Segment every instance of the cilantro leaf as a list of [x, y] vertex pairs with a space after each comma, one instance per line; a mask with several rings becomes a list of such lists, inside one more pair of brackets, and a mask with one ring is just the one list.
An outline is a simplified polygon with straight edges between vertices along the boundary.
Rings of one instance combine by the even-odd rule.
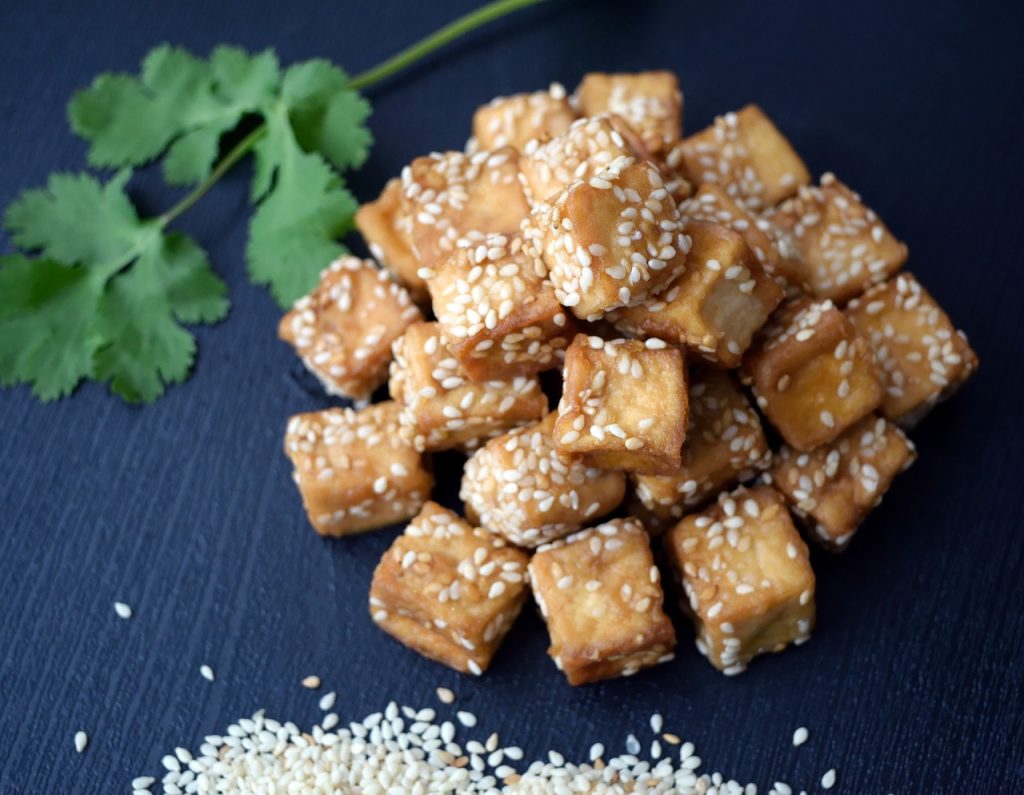
[[211, 270], [204, 252], [190, 239], [178, 233], [164, 234], [162, 219], [140, 220], [123, 189], [130, 175], [126, 171], [103, 185], [89, 175], [53, 175], [45, 190], [27, 190], [8, 210], [6, 223], [14, 241], [23, 248], [42, 251], [43, 258], [35, 260], [19, 255], [3, 258], [0, 268], [0, 384], [31, 383], [35, 394], [45, 401], [69, 394], [84, 377], [109, 378], [113, 390], [129, 401], [151, 401], [163, 393], [164, 386], [186, 378], [196, 351], [193, 337], [180, 323], [212, 323], [222, 318], [228, 310], [225, 285]]
[[267, 285], [280, 305], [285, 308], [313, 288], [321, 271], [335, 258], [346, 251], [335, 239], [351, 230], [358, 203], [321, 156], [301, 148], [286, 117], [285, 109], [279, 108], [278, 112], [267, 120], [267, 133], [257, 145], [255, 151], [257, 160], [256, 181], [265, 180], [268, 192], [250, 221], [247, 255], [250, 276], [254, 282]]
[[172, 184], [193, 184], [208, 176], [217, 158], [221, 135], [235, 128], [245, 115], [257, 111], [275, 97], [280, 76], [276, 57], [269, 51], [251, 57], [237, 48], [222, 47], [215, 50], [208, 63], [181, 49], [162, 44], [144, 59], [141, 77], [118, 74], [99, 76], [90, 87], [76, 94], [68, 108], [72, 129], [90, 142], [89, 162], [96, 167], [130, 166], [144, 164], [168, 150], [164, 166], [165, 179]]
[[290, 119], [296, 138], [305, 151], [318, 151], [340, 170], [359, 167], [366, 160], [373, 139], [365, 124], [370, 114], [370, 105], [356, 92], [348, 88], [349, 77], [342, 70], [323, 60], [312, 60], [291, 66], [284, 75], [281, 92], [283, 100], [288, 107]]
[[86, 174], [51, 174], [46, 189], [27, 190], [11, 204], [6, 213], [5, 225], [15, 244], [25, 250], [39, 250], [44, 256], [68, 265], [81, 264], [93, 266], [113, 260], [135, 245], [140, 226], [138, 216], [124, 190], [130, 172], [121, 172], [104, 185]]
[[45, 402], [70, 394], [81, 380], [90, 376], [95, 342], [92, 325], [103, 284], [96, 272], [79, 267], [68, 267], [50, 259], [32, 260], [21, 255], [10, 255], [0, 259], [0, 384], [31, 383], [33, 394]]

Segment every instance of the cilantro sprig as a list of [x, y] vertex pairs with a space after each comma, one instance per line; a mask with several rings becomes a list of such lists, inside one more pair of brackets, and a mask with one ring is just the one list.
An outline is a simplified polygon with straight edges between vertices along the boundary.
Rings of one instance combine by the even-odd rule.
[[[374, 141], [366, 124], [372, 108], [358, 92], [380, 82], [476, 27], [541, 0], [496, 0], [464, 16], [370, 70], [354, 77], [324, 59], [309, 60], [283, 68], [272, 50], [251, 54], [235, 47], [219, 46], [204, 60], [178, 47], [162, 44], [144, 57], [139, 74], [103, 74], [72, 98], [67, 111], [72, 130], [88, 142], [88, 162], [94, 169], [118, 169], [106, 182], [88, 173], [51, 175], [45, 187], [25, 191], [7, 209], [3, 225], [19, 252], [0, 257], [0, 385], [27, 383], [44, 402], [68, 395], [85, 378], [108, 382], [112, 391], [130, 402], [150, 403], [190, 374], [197, 348], [189, 325], [216, 323], [228, 314], [227, 289], [197, 242], [169, 227], [249, 153], [255, 158], [249, 198], [255, 209], [250, 219], [246, 257], [250, 279], [266, 287], [283, 308], [311, 289], [324, 265], [346, 250], [338, 239], [351, 230], [358, 203], [346, 186], [343, 172], [362, 166]], [[156, 217], [140, 218], [126, 190], [133, 170], [157, 162], [167, 183], [192, 188], [178, 203]]]

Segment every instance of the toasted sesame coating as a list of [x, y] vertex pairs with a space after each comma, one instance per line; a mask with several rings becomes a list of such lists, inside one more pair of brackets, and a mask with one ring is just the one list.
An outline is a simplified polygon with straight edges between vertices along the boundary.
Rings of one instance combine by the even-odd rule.
[[579, 119], [565, 132], [546, 141], [534, 140], [525, 145], [524, 157], [520, 160], [521, 182], [529, 200], [533, 206], [546, 204], [572, 183], [578, 180], [586, 180], [605, 169], [621, 157], [643, 157], [642, 144], [639, 139], [633, 140], [633, 134], [621, 118], [606, 114], [591, 118]]
[[713, 665], [727, 675], [739, 674], [756, 654], [780, 651], [791, 643], [800, 644], [809, 639], [815, 616], [814, 593], [815, 581], [806, 546], [794, 526], [781, 495], [765, 485], [720, 495], [718, 502], [701, 512], [687, 516], [664, 536], [666, 554], [681, 582], [684, 596], [681, 607], [692, 616], [697, 630], [697, 648]]
[[802, 186], [796, 196], [783, 203], [770, 217], [771, 221], [788, 232], [804, 263], [804, 280], [812, 295], [842, 303], [860, 294], [870, 286], [884, 281], [900, 269], [908, 257], [907, 246], [896, 239], [874, 212], [863, 204], [860, 196], [835, 178], [833, 174], [827, 173], [821, 177], [820, 187]]
[[766, 479], [790, 501], [794, 513], [809, 527], [813, 538], [835, 552], [844, 549], [867, 514], [880, 503], [895, 476], [910, 466], [916, 458], [915, 446], [898, 428], [882, 418], [871, 415], [863, 419], [831, 443], [802, 454], [783, 445]]
[[559, 452], [599, 468], [663, 474], [674, 472], [679, 468], [688, 412], [685, 363], [681, 351], [653, 338], [646, 341], [617, 339], [612, 341], [580, 333], [568, 349], [564, 373], [564, 387], [554, 431], [555, 446]]
[[390, 525], [415, 515], [429, 496], [434, 480], [421, 455], [399, 433], [399, 404], [385, 401], [356, 412], [345, 407], [295, 415], [288, 422], [283, 448], [294, 466], [293, 477], [299, 489], [312, 526], [322, 535], [343, 536]]
[[475, 245], [458, 249], [436, 269], [430, 271], [428, 282], [434, 309], [446, 343], [469, 377], [476, 380], [508, 379], [517, 375], [528, 375], [560, 366], [573, 331], [570, 316], [557, 301], [553, 287], [546, 279], [546, 269], [542, 261], [531, 248], [524, 246], [521, 236], [489, 236]]
[[509, 146], [492, 152], [482, 151], [470, 155], [460, 152], [435, 153], [415, 160], [402, 171], [403, 209], [410, 216], [412, 241], [422, 268], [434, 268], [458, 246], [471, 244], [490, 234], [514, 233], [529, 210], [518, 177], [518, 152]]
[[541, 251], [559, 302], [581, 319], [595, 320], [614, 308], [634, 305], [664, 288], [683, 272], [690, 243], [674, 201], [665, 189], [661, 175], [653, 164], [625, 158], [614, 162], [605, 170], [571, 184], [548, 206], [536, 211], [531, 221], [539, 229]]
[[947, 315], [911, 273], [902, 273], [884, 284], [869, 289], [865, 294], [848, 305], [846, 314], [857, 329], [871, 344], [884, 388], [881, 411], [888, 419], [910, 428], [937, 403], [952, 395], [978, 368], [978, 359], [963, 332], [956, 329]]
[[388, 181], [377, 200], [362, 205], [356, 213], [355, 222], [357, 228], [364, 238], [371, 253], [383, 267], [389, 271], [397, 282], [406, 288], [417, 305], [424, 303], [429, 299], [424, 281], [418, 274], [420, 262], [413, 248], [411, 218], [403, 209], [401, 179], [395, 178]]
[[758, 405], [790, 446], [805, 452], [836, 438], [846, 429], [877, 408], [882, 400], [882, 388], [869, 344], [856, 331], [852, 323], [829, 300], [817, 301], [805, 296], [789, 302], [778, 310], [744, 358], [742, 376], [754, 391]]
[[805, 165], [786, 139], [758, 106], [750, 104], [740, 110], [716, 118], [713, 125], [698, 133], [685, 138], [668, 155], [668, 164], [683, 163], [692, 181], [699, 185], [707, 183], [720, 185], [737, 203], [756, 211], [770, 207], [795, 194], [799, 186], [809, 183], [810, 175]]
[[389, 386], [392, 397], [402, 405], [400, 424], [417, 450], [439, 450], [461, 447], [476, 448], [480, 441], [521, 425], [539, 420], [547, 411], [548, 401], [536, 376], [513, 376], [505, 381], [471, 382], [442, 340], [439, 324], [422, 322], [411, 325], [395, 343]]
[[689, 219], [708, 221], [724, 225], [742, 236], [765, 271], [786, 291], [804, 289], [803, 263], [800, 255], [793, 245], [790, 235], [770, 219], [752, 212], [732, 199], [720, 185], [708, 183], [701, 186], [694, 197], [680, 206], [680, 212]]
[[474, 528], [451, 511], [429, 501], [387, 551], [376, 568], [370, 590], [370, 614], [377, 625], [409, 648], [459, 671], [480, 675], [486, 670], [496, 650], [519, 613], [527, 595], [527, 555], [481, 529]]
[[614, 520], [577, 533], [539, 548], [529, 563], [529, 573], [535, 598], [547, 624], [551, 639], [549, 654], [573, 686], [619, 676], [630, 676], [645, 668], [672, 659], [676, 640], [673, 626], [663, 611], [664, 598], [658, 568], [654, 563], [648, 535], [639, 520], [628, 518]]
[[731, 374], [720, 370], [705, 368], [691, 373], [689, 388], [689, 414], [681, 465], [676, 471], [666, 476], [633, 475], [636, 495], [645, 510], [656, 522], [647, 521], [648, 530], [658, 530], [657, 525], [668, 520], [678, 521], [685, 513], [719, 492], [751, 479], [770, 462], [771, 454], [757, 414]]
[[651, 153], [657, 154], [677, 143], [681, 136], [683, 99], [676, 75], [668, 71], [651, 71], [631, 74], [608, 74], [596, 72], [586, 74], [576, 92], [581, 113], [585, 116], [595, 116], [607, 112], [616, 114], [625, 120], [640, 136]]
[[472, 521], [522, 547], [531, 548], [571, 533], [615, 509], [622, 501], [625, 491], [625, 476], [619, 472], [606, 472], [565, 458], [557, 453], [552, 435], [557, 413], [552, 412], [536, 425], [514, 430], [490, 441], [470, 457], [465, 466], [460, 492], [468, 516]]
[[730, 368], [737, 366], [756, 332], [783, 298], [783, 292], [764, 271], [742, 235], [722, 225], [705, 221], [687, 221], [685, 231], [692, 243], [684, 271], [663, 291], [631, 307], [616, 310], [608, 315], [615, 326], [626, 333], [642, 337], [655, 336], [671, 343], [685, 346], [687, 351], [713, 365]]
[[279, 322], [279, 337], [293, 346], [307, 367], [320, 381], [328, 393], [360, 400], [366, 398], [386, 380], [392, 342], [412, 323], [422, 318], [407, 291], [371, 261], [342, 256], [322, 272], [317, 287], [308, 295], [298, 300], [293, 307]]
[[506, 97], [497, 97], [477, 109], [473, 117], [473, 135], [480, 150], [495, 150], [505, 146], [511, 146], [521, 152], [533, 139], [543, 140], [565, 133], [578, 116], [570, 104], [564, 87], [558, 83], [552, 83], [547, 91], [518, 94]]

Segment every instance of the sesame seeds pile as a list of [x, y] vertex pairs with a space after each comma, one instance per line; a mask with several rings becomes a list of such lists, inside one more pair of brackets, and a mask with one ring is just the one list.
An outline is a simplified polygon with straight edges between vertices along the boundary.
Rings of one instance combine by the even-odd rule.
[[[663, 716], [654, 713], [644, 731], [627, 734], [623, 752], [612, 755], [601, 741], [592, 743], [584, 761], [574, 762], [557, 750], [549, 750], [542, 758], [527, 763], [524, 750], [480, 725], [477, 716], [462, 708], [445, 717], [434, 708], [402, 706], [392, 701], [382, 710], [343, 725], [336, 713], [330, 712], [307, 732], [293, 722], [276, 720], [261, 710], [228, 726], [222, 734], [206, 736], [195, 754], [183, 746], [162, 757], [162, 778], [145, 775], [132, 780], [133, 795], [172, 794], [308, 792], [396, 795], [467, 795], [568, 795], [573, 792], [612, 795], [641, 792], [653, 795], [752, 795], [766, 791], [718, 772], [704, 772], [694, 744], [667, 730]], [[805, 795], [809, 791], [778, 780], [767, 790], [769, 795]], [[820, 778], [820, 789], [830, 790], [837, 784], [837, 770], [829, 769]], [[807, 743], [809, 732], [803, 726], [793, 735], [793, 747]], [[453, 692], [439, 687], [442, 710], [456, 700]]]

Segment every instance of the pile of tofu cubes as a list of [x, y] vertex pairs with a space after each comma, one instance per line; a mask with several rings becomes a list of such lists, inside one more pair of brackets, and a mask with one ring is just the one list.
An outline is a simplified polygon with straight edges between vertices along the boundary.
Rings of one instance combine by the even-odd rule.
[[[285, 445], [311, 524], [321, 535], [342, 536], [408, 521], [375, 570], [369, 601], [373, 622], [408, 647], [462, 672], [482, 674], [531, 592], [551, 633], [550, 655], [572, 685], [631, 674], [673, 658], [677, 635], [664, 607], [663, 565], [673, 594], [696, 626], [696, 647], [722, 673], [739, 674], [754, 656], [807, 641], [815, 619], [815, 577], [794, 517], [812, 541], [838, 552], [916, 454], [904, 431], [969, 377], [978, 363], [964, 336], [904, 265], [908, 250], [853, 190], [828, 173], [815, 186], [801, 158], [762, 110], [751, 104], [684, 138], [681, 94], [673, 73], [588, 74], [573, 96], [556, 84], [547, 91], [498, 98], [476, 111], [467, 149], [418, 157], [356, 216], [375, 261], [344, 257], [324, 270], [319, 285], [283, 318], [279, 331], [330, 393], [352, 399], [355, 406], [298, 414], [288, 424]], [[428, 455], [446, 449], [467, 454], [461, 480], [462, 517], [430, 500], [435, 478]], [[561, 371], [561, 396], [541, 388], [543, 371]], [[387, 381], [391, 399], [370, 404], [371, 395]]]

